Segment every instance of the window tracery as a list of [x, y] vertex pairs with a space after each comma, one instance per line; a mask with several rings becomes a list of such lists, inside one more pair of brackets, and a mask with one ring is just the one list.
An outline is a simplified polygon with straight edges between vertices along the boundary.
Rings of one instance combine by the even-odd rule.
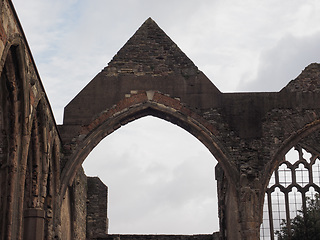
[[278, 167], [271, 176], [265, 195], [265, 199], [263, 211], [263, 222], [260, 229], [260, 235], [261, 239], [275, 239], [275, 233], [280, 230], [281, 224], [285, 219], [288, 229], [290, 229], [290, 219], [293, 219], [300, 212], [305, 210], [307, 199], [313, 199], [316, 193], [320, 193], [320, 162], [318, 153], [309, 151], [298, 145], [288, 152]]

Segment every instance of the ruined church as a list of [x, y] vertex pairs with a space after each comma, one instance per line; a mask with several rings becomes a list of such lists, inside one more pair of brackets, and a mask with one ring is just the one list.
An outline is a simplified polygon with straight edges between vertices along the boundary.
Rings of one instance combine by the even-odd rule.
[[[319, 144], [320, 118], [320, 64], [313, 63], [306, 67], [297, 78], [291, 81], [279, 92], [257, 93], [223, 93], [197, 67], [151, 18], [147, 19], [101, 72], [97, 74], [79, 94], [65, 107], [63, 124], [57, 125], [24, 33], [11, 0], [0, 0], [0, 195], [0, 240], [84, 239], [133, 240], [179, 240], [240, 239], [244, 240], [275, 239], [279, 209], [275, 204], [277, 197], [281, 197], [283, 209], [281, 217], [289, 222], [292, 217], [291, 204], [292, 194], [296, 193], [301, 200], [302, 212], [306, 209], [306, 198], [320, 192], [320, 148]], [[184, 129], [204, 144], [218, 162], [215, 170], [218, 189], [219, 223], [219, 232], [200, 235], [122, 235], [108, 234], [107, 199], [108, 188], [97, 177], [86, 177], [82, 169], [82, 164], [88, 155], [99, 142], [127, 123], [148, 115], [163, 119]], [[285, 157], [291, 149], [297, 153], [296, 159], [292, 160]]]

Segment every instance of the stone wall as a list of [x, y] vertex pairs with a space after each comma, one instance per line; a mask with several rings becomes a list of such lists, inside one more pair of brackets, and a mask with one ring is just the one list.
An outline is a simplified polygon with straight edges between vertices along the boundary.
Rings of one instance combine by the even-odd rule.
[[161, 235], [163, 234], [158, 235], [154, 235], [148, 234], [150, 235], [127, 234], [129, 235], [121, 234], [111, 234], [107, 236], [109, 237], [103, 238], [98, 238], [94, 240], [219, 240], [219, 233], [212, 233], [214, 234], [209, 234], [189, 235]]
[[86, 237], [86, 231], [87, 225], [86, 227], [87, 207], [87, 177], [84, 173], [83, 169], [81, 168], [78, 172], [72, 186], [72, 190], [74, 198], [72, 211], [73, 217], [73, 233], [74, 231], [73, 239], [85, 239]]
[[51, 108], [22, 28], [11, 1], [0, 0], [0, 184], [0, 239], [12, 240], [75, 239], [84, 239], [88, 237], [113, 240], [201, 240], [216, 239], [217, 235], [107, 235], [107, 189], [98, 178], [88, 178], [89, 189], [87, 198], [87, 179], [81, 168], [83, 161], [99, 142], [121, 126], [147, 115], [155, 116], [178, 125], [200, 140], [218, 161], [220, 167], [217, 171], [221, 239], [258, 239], [261, 221], [264, 196], [269, 177], [282, 160], [285, 153], [301, 141], [314, 149], [319, 149], [320, 113], [320, 64], [312, 64], [303, 71], [301, 75], [279, 92], [273, 93], [221, 93], [214, 85], [158, 26], [152, 19], [148, 19], [118, 53], [106, 68], [95, 77], [65, 108], [64, 124], [57, 127]]
[[88, 177], [87, 180], [88, 185], [87, 200], [87, 239], [93, 239], [99, 237], [103, 237], [107, 235], [108, 231], [107, 205], [108, 187], [97, 177]]
[[[62, 173], [62, 193], [73, 177], [72, 172], [79, 167], [90, 152], [101, 140], [120, 127], [143, 116], [150, 115], [161, 118], [183, 128], [201, 141], [218, 161], [222, 172], [218, 185], [219, 189], [220, 229], [223, 234], [223, 239], [257, 239], [259, 236], [264, 195], [269, 178], [274, 170], [278, 166], [286, 152], [304, 138], [320, 128], [320, 94], [320, 64], [313, 64], [306, 68], [300, 76], [279, 92], [263, 93], [221, 93], [215, 86], [169, 38], [152, 19], [148, 19], [118, 52], [110, 63], [88, 83], [86, 87], [66, 106], [63, 125], [59, 127], [66, 153], [64, 161], [66, 163]], [[316, 139], [311, 145], [317, 146]]]
[[71, 187], [68, 188], [61, 206], [61, 217], [62, 221], [61, 232], [61, 236], [62, 240], [82, 239], [86, 239], [86, 232], [87, 202], [87, 178], [82, 168], [81, 168], [76, 175], [75, 179]]
[[60, 237], [61, 217], [60, 192], [60, 151], [61, 141], [49, 102], [45, 92], [18, 17], [10, 0], [0, 0], [0, 123], [0, 239], [50, 239]]

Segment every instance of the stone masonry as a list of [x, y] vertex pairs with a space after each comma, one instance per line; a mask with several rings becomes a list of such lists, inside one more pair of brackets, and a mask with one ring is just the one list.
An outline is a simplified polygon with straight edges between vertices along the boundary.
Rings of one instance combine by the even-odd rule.
[[[261, 93], [222, 93], [214, 85], [179, 48], [151, 18], [147, 19], [137, 31], [119, 51], [107, 66], [91, 80], [88, 84], [65, 108], [63, 125], [57, 125], [22, 28], [11, 1], [0, 0], [0, 154], [0, 240], [81, 239], [138, 240], [184, 240], [233, 239], [254, 240], [259, 238], [265, 192], [270, 177], [288, 151], [294, 146], [301, 144], [319, 152], [320, 106], [320, 64], [313, 63], [306, 67], [301, 74], [279, 92]], [[177, 235], [108, 235], [107, 200], [107, 187], [97, 178], [87, 178], [82, 171], [82, 163], [95, 146], [103, 139], [123, 125], [147, 115], [155, 116], [175, 124], [189, 132], [206, 146], [219, 163], [216, 169], [218, 187], [220, 232], [214, 234], [189, 236]]]
[[108, 229], [107, 206], [107, 201], [108, 189], [101, 180], [97, 177], [87, 177], [87, 183], [88, 189], [87, 191], [88, 195], [87, 200], [87, 215], [86, 219], [87, 223], [87, 231], [86, 235], [88, 239], [99, 237], [105, 237], [108, 233]]

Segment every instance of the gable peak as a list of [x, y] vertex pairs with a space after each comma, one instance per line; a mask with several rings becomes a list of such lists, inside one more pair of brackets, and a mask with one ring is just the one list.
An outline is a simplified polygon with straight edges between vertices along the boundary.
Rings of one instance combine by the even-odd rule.
[[155, 22], [155, 21], [150, 17], [146, 20], [145, 20], [144, 24], [156, 23]]
[[320, 63], [312, 63], [306, 67], [297, 78], [289, 82], [287, 86], [284, 89], [291, 92], [296, 92], [298, 91], [303, 92], [307, 91], [316, 92], [320, 92]]
[[193, 63], [178, 47], [162, 29], [157, 24], [150, 16], [118, 52], [103, 71], [109, 76], [126, 75], [130, 74], [139, 75], [158, 75], [181, 74], [184, 76], [190, 76], [198, 73], [198, 69]]

